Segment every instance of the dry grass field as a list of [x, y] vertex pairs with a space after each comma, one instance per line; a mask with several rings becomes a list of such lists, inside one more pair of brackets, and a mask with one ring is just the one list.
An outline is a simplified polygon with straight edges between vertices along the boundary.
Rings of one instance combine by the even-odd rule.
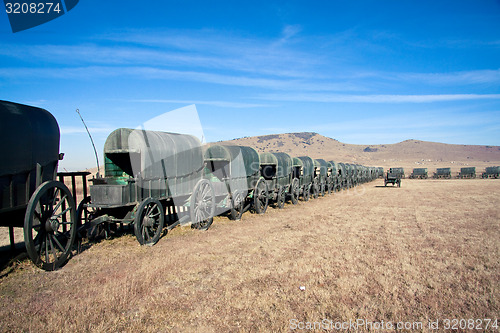
[[94, 244], [73, 258], [57, 272], [41, 272], [26, 259], [3, 271], [0, 280], [0, 331], [7, 332], [286, 332], [306, 322], [342, 322], [365, 320], [365, 325], [357, 327], [357, 331], [375, 330], [376, 323], [423, 323], [422, 329], [414, 325], [417, 331], [430, 332], [428, 320], [439, 320], [439, 331], [443, 331], [444, 319], [478, 319], [499, 317], [500, 311], [500, 180], [404, 180], [401, 188], [384, 188], [382, 179], [357, 188], [280, 210], [271, 208], [262, 216], [246, 213], [239, 223], [218, 217], [207, 233], [178, 227], [152, 247], [140, 247], [132, 234]]

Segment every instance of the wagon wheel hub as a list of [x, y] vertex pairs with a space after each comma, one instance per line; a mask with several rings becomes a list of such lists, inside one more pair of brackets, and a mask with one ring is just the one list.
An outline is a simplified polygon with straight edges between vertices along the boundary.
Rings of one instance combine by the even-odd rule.
[[201, 210], [205, 210], [208, 206], [206, 202], [204, 201], [198, 203], [198, 208]]
[[52, 233], [58, 229], [60, 225], [59, 220], [58, 222], [57, 218], [50, 218], [49, 220], [48, 218], [45, 224], [45, 230], [48, 232]]
[[143, 225], [146, 227], [153, 227], [155, 222], [155, 219], [151, 217], [145, 216], [147, 217], [144, 217], [143, 221]]

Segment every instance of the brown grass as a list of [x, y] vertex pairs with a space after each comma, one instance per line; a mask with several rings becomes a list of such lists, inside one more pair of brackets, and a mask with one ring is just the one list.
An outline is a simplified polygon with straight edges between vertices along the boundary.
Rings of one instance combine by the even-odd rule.
[[71, 331], [102, 332], [290, 332], [290, 320], [311, 321], [346, 321], [360, 319], [368, 321], [423, 322], [426, 332], [428, 319], [463, 318], [496, 318], [500, 309], [500, 240], [500, 209], [498, 205], [500, 182], [493, 180], [403, 181], [402, 188], [382, 188], [380, 179], [357, 189], [278, 210], [270, 208], [264, 216], [246, 214], [239, 223], [218, 217], [210, 231], [202, 232], [181, 228], [175, 229], [153, 247], [140, 247], [132, 235], [101, 242], [71, 259], [63, 269], [50, 273], [39, 270], [26, 260], [22, 262], [9, 274], [0, 280], [0, 331], [67, 332]]

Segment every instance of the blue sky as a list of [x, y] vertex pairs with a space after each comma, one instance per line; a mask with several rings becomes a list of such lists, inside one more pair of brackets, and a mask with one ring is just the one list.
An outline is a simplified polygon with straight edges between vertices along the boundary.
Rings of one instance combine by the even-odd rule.
[[119, 127], [135, 127], [168, 111], [195, 103], [207, 142], [249, 136], [291, 132], [314, 131], [347, 143], [364, 144], [381, 144], [413, 139], [462, 144], [500, 145], [500, 1], [213, 1], [106, 1], [82, 0], [74, 9], [57, 19], [29, 30], [12, 34], [5, 12], [0, 13], [0, 99], [40, 106], [54, 114], [61, 128], [61, 151], [67, 153], [61, 167], [72, 170], [95, 166], [92, 148], [75, 109], [79, 108], [89, 126], [100, 153], [108, 133]]

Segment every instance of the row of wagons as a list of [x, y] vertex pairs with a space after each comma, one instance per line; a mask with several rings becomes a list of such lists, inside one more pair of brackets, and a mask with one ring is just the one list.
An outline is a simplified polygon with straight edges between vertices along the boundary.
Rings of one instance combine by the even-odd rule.
[[[378, 169], [317, 159], [306, 156], [293, 157], [284, 152], [258, 153], [253, 147], [215, 144], [204, 148], [195, 136], [182, 134], [120, 128], [109, 134], [104, 147], [105, 170], [104, 178], [91, 179], [90, 196], [79, 206], [78, 215], [82, 224], [94, 229], [105, 222], [128, 224], [133, 224], [136, 237], [141, 245], [152, 245], [158, 241], [164, 229], [170, 230], [180, 224], [190, 223], [193, 228], [205, 230], [212, 224], [214, 216], [225, 214], [235, 220], [241, 219], [243, 213], [250, 210], [258, 214], [264, 214], [270, 203], [279, 208], [283, 208], [286, 201], [297, 204], [299, 200], [308, 201], [310, 197], [316, 198], [321, 195], [349, 188], [378, 177]], [[173, 223], [165, 224], [165, 207], [177, 207]]]
[[[492, 178], [496, 179], [500, 178], [500, 166], [492, 166], [484, 168], [486, 169], [480, 174], [481, 178]], [[476, 174], [476, 167], [462, 167], [456, 176], [456, 178], [463, 179], [471, 178], [475, 178], [479, 175]], [[445, 168], [437, 168], [435, 172], [433, 173], [432, 178], [437, 179], [449, 179], [453, 178], [451, 168], [447, 167]], [[427, 168], [414, 168], [409, 178], [414, 179], [428, 179], [430, 176]]]
[[[27, 253], [34, 264], [45, 270], [55, 270], [66, 263], [72, 252], [75, 241], [81, 237], [91, 237], [109, 232], [118, 225], [130, 225], [140, 245], [153, 245], [169, 230], [180, 224], [189, 224], [194, 228], [204, 230], [209, 228], [215, 216], [225, 214], [236, 221], [247, 211], [264, 214], [270, 204], [281, 209], [288, 200], [293, 204], [361, 184], [383, 176], [383, 169], [301, 156], [295, 157], [283, 152], [259, 153], [252, 147], [216, 144], [204, 147], [196, 137], [183, 134], [122, 128], [114, 130], [108, 137], [104, 146], [104, 176], [89, 179], [90, 185], [86, 185], [88, 172], [74, 173], [57, 173], [57, 164], [64, 157], [59, 151], [60, 131], [55, 119], [47, 110], [0, 100], [1, 133], [0, 148], [9, 158], [3, 159], [0, 168], [0, 226], [9, 227], [12, 245], [14, 241], [13, 227], [23, 227]], [[83, 188], [83, 199], [77, 206], [75, 176], [82, 176]], [[65, 176], [71, 176], [72, 192], [65, 184]]]

